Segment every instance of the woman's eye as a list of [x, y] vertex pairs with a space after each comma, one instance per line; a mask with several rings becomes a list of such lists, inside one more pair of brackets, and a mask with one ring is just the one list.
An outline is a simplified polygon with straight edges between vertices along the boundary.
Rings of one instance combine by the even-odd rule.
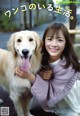
[[33, 41], [33, 38], [29, 38], [29, 41]]
[[18, 39], [17, 42], [21, 42], [21, 39]]
[[52, 39], [53, 38], [48, 38], [46, 39], [51, 41]]
[[60, 39], [59, 39], [59, 41], [64, 41]]
[[61, 42], [63, 41], [63, 39], [59, 37], [59, 38], [56, 39]]
[[52, 40], [50, 37], [48, 40]]

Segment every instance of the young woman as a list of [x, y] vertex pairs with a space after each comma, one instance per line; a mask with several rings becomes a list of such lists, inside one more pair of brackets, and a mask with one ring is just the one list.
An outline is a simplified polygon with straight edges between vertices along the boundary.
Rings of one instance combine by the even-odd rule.
[[[39, 73], [36, 77], [31, 74], [29, 75], [31, 80], [34, 81], [31, 91], [33, 95], [38, 101], [41, 106], [41, 107], [45, 112], [46, 113], [57, 114], [60, 116], [79, 116], [80, 114], [80, 99], [79, 101], [80, 95], [80, 65], [77, 57], [74, 51], [70, 36], [70, 35], [67, 29], [64, 24], [59, 23], [55, 23], [47, 28], [44, 33], [43, 38], [43, 42], [42, 55], [43, 53], [42, 60], [42, 65], [41, 69]], [[20, 75], [20, 70], [16, 70], [18, 75], [19, 75], [22, 77], [24, 76], [22, 75]], [[26, 73], [25, 76], [26, 78], [28, 75], [28, 73]]]

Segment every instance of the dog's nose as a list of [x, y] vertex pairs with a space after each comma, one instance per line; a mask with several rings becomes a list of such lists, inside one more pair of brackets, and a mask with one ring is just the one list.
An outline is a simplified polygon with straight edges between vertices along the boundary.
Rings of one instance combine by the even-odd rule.
[[24, 56], [25, 57], [28, 55], [29, 51], [30, 50], [24, 49], [23, 48], [22, 53]]

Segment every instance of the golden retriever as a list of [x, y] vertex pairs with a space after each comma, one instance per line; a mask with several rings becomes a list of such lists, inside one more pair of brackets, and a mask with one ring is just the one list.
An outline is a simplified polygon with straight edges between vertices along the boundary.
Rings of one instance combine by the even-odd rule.
[[41, 59], [41, 55], [42, 57], [40, 50], [41, 50], [42, 42], [39, 36], [36, 32], [32, 31], [31, 31], [25, 30], [27, 31], [21, 31], [13, 33], [10, 38], [8, 42], [8, 47], [9, 51], [1, 49], [0, 50], [0, 85], [5, 86], [5, 87], [8, 91], [13, 102], [18, 115], [19, 116], [30, 116], [29, 109], [29, 103], [31, 96], [30, 98], [30, 94], [23, 98], [24, 94], [23, 93], [27, 91], [28, 92], [30, 91], [31, 85], [30, 81], [26, 78], [21, 78], [15, 75], [15, 68], [18, 66], [20, 66], [23, 70], [28, 71], [34, 74], [38, 73], [36, 72], [40, 69]]

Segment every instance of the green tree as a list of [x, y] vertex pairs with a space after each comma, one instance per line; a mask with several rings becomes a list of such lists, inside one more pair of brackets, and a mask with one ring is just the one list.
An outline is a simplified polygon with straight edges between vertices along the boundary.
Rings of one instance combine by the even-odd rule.
[[36, 4], [37, 7], [36, 12], [36, 22], [38, 25], [39, 15], [39, 10], [37, 5], [40, 4], [40, 5], [43, 4], [46, 6], [46, 0], [33, 0], [33, 3]]

